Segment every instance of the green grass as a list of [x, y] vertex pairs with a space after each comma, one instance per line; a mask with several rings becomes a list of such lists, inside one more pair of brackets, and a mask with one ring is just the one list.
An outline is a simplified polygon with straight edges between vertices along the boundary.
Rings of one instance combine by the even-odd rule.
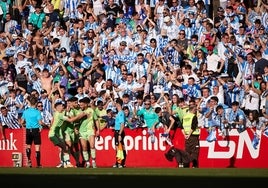
[[44, 168], [40, 169], [32, 168], [0, 168], [0, 174], [7, 174], [34, 175], [32, 174], [39, 175], [89, 175], [87, 174], [96, 175], [126, 175], [134, 176], [132, 175], [139, 176], [196, 176], [203, 177], [201, 176], [209, 177], [207, 176], [216, 177], [259, 177], [264, 177], [268, 178], [268, 169], [252, 168], [215, 168], [211, 169], [201, 168], [197, 169], [185, 168], [126, 168], [122, 169], [104, 168], [91, 169], [81, 168], [66, 168], [68, 169], [60, 168]]
[[40, 169], [34, 168], [0, 168], [0, 181], [2, 185], [7, 185], [8, 188], [40, 185], [41, 187], [52, 188], [71, 187], [75, 188], [81, 186], [85, 187], [93, 184], [96, 187], [105, 187], [107, 186], [112, 187], [117, 186], [122, 183], [126, 185], [121, 188], [132, 187], [134, 186], [138, 188], [144, 187], [149, 188], [154, 187], [156, 188], [162, 186], [162, 184], [174, 185], [187, 184], [187, 188], [192, 187], [196, 188], [197, 187], [204, 188], [212, 187], [214, 188], [241, 187], [241, 185], [252, 186], [252, 188], [256, 188], [259, 186], [266, 186], [268, 175], [268, 169], [260, 168], [262, 169], [248, 168], [217, 168], [209, 169], [201, 168], [197, 169], [187, 168], [127, 168], [122, 169], [104, 168], [91, 169], [81, 168], [70, 168], [66, 169], [50, 168], [44, 168]]

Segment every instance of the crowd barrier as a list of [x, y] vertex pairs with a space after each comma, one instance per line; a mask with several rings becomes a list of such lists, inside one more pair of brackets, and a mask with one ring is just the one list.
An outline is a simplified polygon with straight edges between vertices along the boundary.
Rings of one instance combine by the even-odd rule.
[[[215, 142], [207, 142], [206, 138], [208, 134], [206, 129], [202, 129], [200, 137], [200, 153], [199, 162], [200, 168], [225, 168], [229, 167], [244, 168], [267, 168], [268, 166], [267, 160], [268, 156], [267, 148], [268, 142], [268, 138], [264, 135], [261, 136], [257, 149], [254, 149], [252, 144], [253, 134], [249, 129], [239, 134], [235, 128], [229, 132], [229, 139], [223, 140], [220, 135]], [[157, 130], [155, 143], [152, 144], [145, 128], [143, 128], [132, 130], [126, 129], [125, 143], [127, 151], [127, 158], [126, 163], [127, 167], [144, 167], [167, 168], [176, 168], [177, 164], [175, 160], [171, 162], [166, 159], [164, 155], [169, 148], [169, 147], [161, 136], [162, 130]], [[5, 132], [6, 136], [6, 140], [0, 140], [0, 167], [26, 166], [25, 141], [25, 128], [16, 130], [7, 129]], [[97, 159], [96, 159], [98, 167], [111, 167], [115, 161], [115, 155], [113, 137], [113, 131], [110, 129], [104, 129], [101, 133], [100, 139], [96, 141], [96, 153]], [[54, 167], [60, 162], [59, 157], [59, 151], [58, 147], [54, 146], [48, 138], [48, 129], [42, 130], [41, 162], [44, 167]], [[184, 149], [184, 139], [180, 129], [177, 129], [174, 135], [173, 142], [174, 146], [180, 149]], [[22, 165], [15, 164], [16, 158], [20, 157], [19, 154], [21, 154], [22, 160]], [[34, 148], [33, 146], [32, 157], [33, 166], [35, 166], [35, 155]], [[74, 162], [72, 156], [70, 161]]]

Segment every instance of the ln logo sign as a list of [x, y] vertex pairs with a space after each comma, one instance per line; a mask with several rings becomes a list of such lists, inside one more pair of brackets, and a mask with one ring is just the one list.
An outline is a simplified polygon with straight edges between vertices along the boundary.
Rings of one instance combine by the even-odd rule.
[[234, 156], [236, 149], [237, 151], [236, 159], [240, 159], [244, 156], [243, 155], [244, 148], [246, 145], [252, 158], [254, 159], [258, 158], [260, 149], [259, 147], [261, 143], [261, 139], [258, 148], [254, 149], [252, 145], [252, 141], [247, 131], [241, 132], [243, 133], [238, 133], [236, 129], [232, 129], [229, 133], [230, 136], [238, 136], [239, 138], [237, 143], [231, 140], [231, 137], [229, 141], [225, 140], [222, 140], [216, 141], [219, 146], [225, 148], [229, 148], [229, 150], [227, 151], [215, 151], [215, 142], [208, 142], [205, 140], [200, 141], [200, 147], [208, 147], [208, 154], [207, 158], [217, 158], [221, 159], [226, 158], [226, 159], [230, 158]]

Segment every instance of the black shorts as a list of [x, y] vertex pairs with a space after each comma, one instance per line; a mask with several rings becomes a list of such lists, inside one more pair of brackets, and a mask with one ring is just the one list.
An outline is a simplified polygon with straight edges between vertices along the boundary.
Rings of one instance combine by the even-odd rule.
[[26, 129], [26, 144], [28, 145], [32, 145], [33, 142], [34, 144], [35, 145], [41, 145], [41, 138], [40, 129], [38, 128], [34, 128], [30, 129]]
[[[119, 144], [119, 139], [118, 141], [119, 133], [121, 131], [114, 131], [114, 137], [115, 145], [118, 146]], [[124, 141], [125, 133], [124, 130], [121, 135], [122, 140], [121, 138], [121, 144], [124, 145]]]

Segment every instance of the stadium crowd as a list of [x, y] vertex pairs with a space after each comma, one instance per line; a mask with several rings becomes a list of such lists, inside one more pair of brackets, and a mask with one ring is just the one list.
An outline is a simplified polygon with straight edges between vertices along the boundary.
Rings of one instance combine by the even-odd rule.
[[[147, 128], [153, 143], [155, 128], [163, 127], [167, 143], [172, 146], [172, 141], [169, 137], [170, 130], [179, 127], [183, 127], [183, 117], [193, 105], [197, 107], [198, 127], [208, 128], [208, 142], [218, 139], [217, 132], [225, 139], [228, 134], [228, 130], [233, 128], [241, 132], [250, 128], [254, 133], [252, 140], [254, 148], [258, 147], [258, 140], [262, 133], [268, 136], [266, 126], [268, 110], [267, 90], [268, 86], [268, 2], [264, 0], [220, 0], [217, 8], [212, 1], [200, 0], [78, 0], [0, 0], [0, 97], [1, 101], [0, 132], [5, 128], [15, 129], [22, 128], [21, 119], [23, 113], [29, 106], [29, 97], [36, 96], [39, 100], [36, 107], [42, 114], [42, 128], [51, 128], [54, 114], [63, 112], [58, 106], [63, 103], [66, 119], [71, 126], [64, 127], [66, 144], [73, 149], [72, 154], [79, 161], [77, 148], [73, 146], [78, 137], [87, 140], [87, 136], [80, 135], [83, 131], [80, 126], [85, 119], [73, 121], [70, 117], [86, 111], [90, 113], [94, 128], [94, 138], [99, 136], [103, 128], [115, 128], [117, 109], [115, 100], [121, 99], [127, 128]], [[87, 154], [87, 144], [83, 142], [83, 156], [88, 162], [89, 157], [96, 155], [94, 146], [90, 145], [91, 155]], [[90, 168], [90, 162], [84, 165]], [[95, 143], [91, 138], [90, 143]], [[96, 163], [91, 164], [96, 168]]]

